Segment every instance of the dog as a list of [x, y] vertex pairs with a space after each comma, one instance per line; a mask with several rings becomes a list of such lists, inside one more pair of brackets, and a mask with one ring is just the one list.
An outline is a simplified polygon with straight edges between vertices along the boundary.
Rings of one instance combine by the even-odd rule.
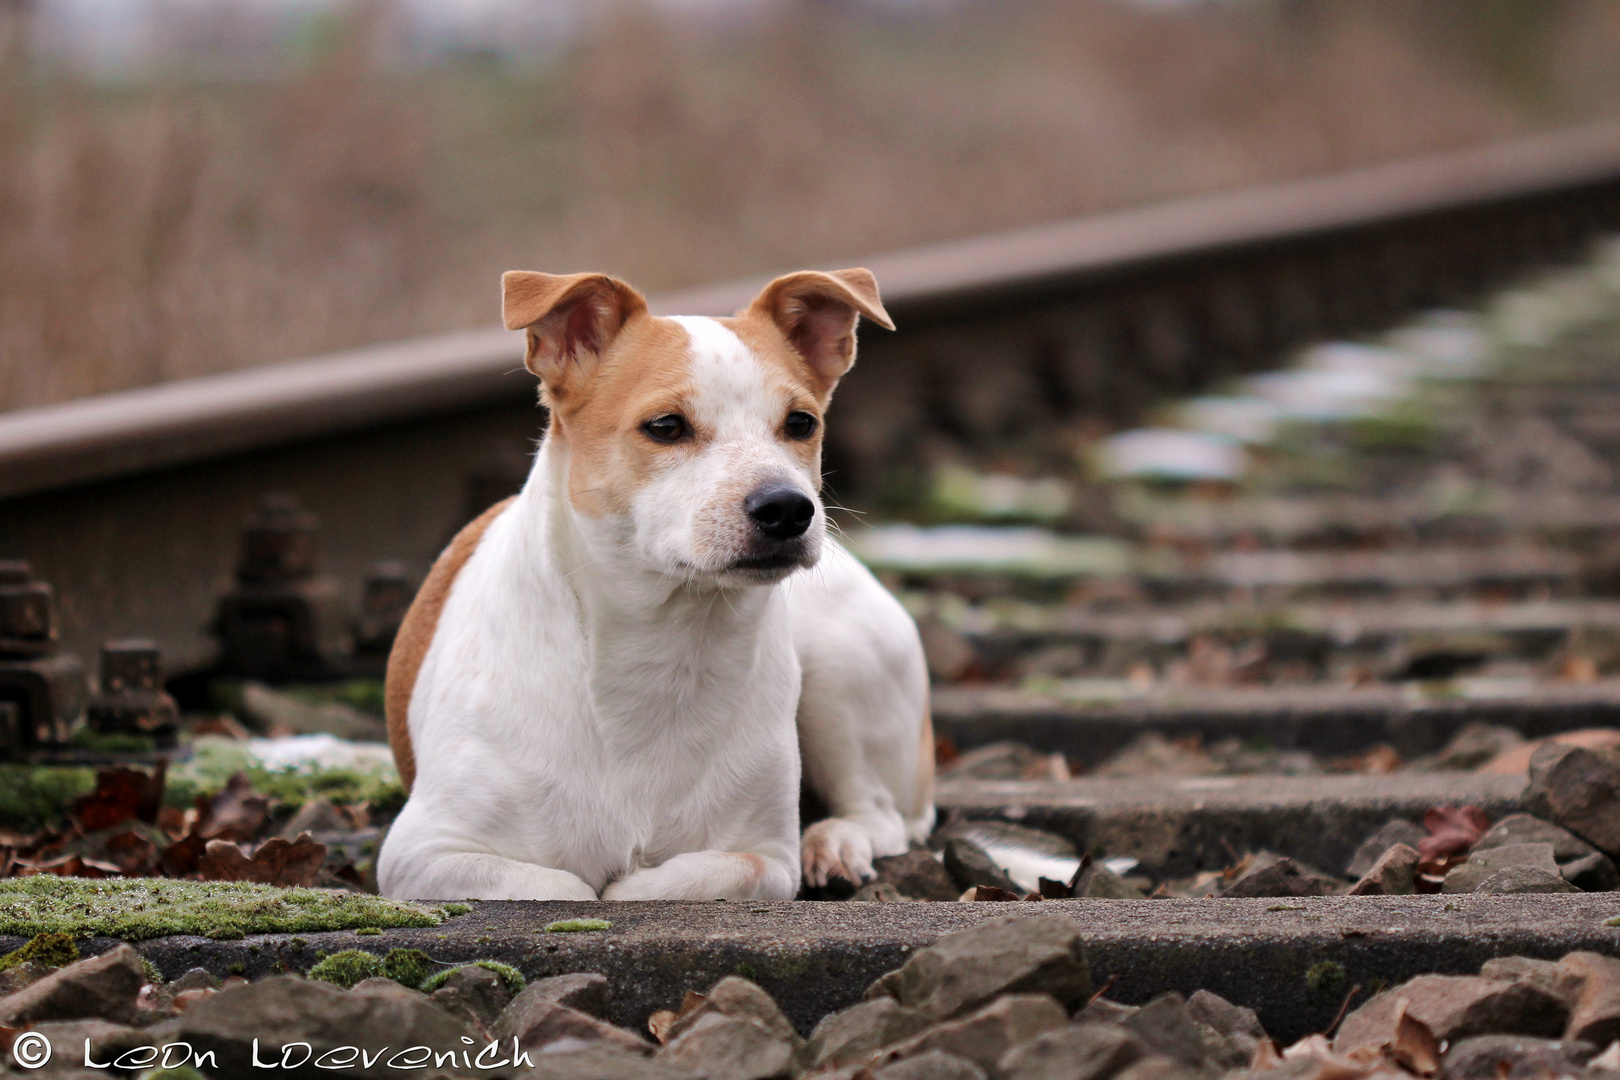
[[[870, 271], [853, 269], [779, 276], [734, 318], [654, 317], [631, 286], [606, 274], [505, 273], [503, 322], [526, 333], [525, 367], [538, 377], [551, 420], [522, 491], [467, 525], [434, 564], [405, 618], [387, 666], [386, 707], [390, 744], [409, 797], [378, 855], [379, 891], [399, 899], [788, 900], [808, 886], [870, 879], [873, 858], [903, 852], [933, 829], [934, 752], [925, 662], [915, 622], [865, 568], [830, 537], [819, 493], [822, 422], [835, 386], [854, 361], [859, 318], [893, 329]], [[800, 835], [801, 782], [830, 812]]]

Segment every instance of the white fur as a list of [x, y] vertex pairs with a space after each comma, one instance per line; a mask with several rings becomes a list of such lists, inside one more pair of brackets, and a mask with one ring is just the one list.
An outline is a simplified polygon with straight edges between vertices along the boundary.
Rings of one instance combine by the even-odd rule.
[[798, 814], [801, 740], [808, 780], [836, 816], [806, 834], [802, 870], [818, 885], [832, 872], [864, 878], [874, 856], [898, 852], [931, 829], [933, 810], [917, 756], [928, 685], [917, 630], [899, 604], [846, 551], [821, 538], [826, 522], [818, 500], [810, 532], [821, 561], [779, 583], [727, 571], [750, 534], [739, 500], [722, 494], [762, 483], [791, 483], [814, 500], [817, 484], [776, 436], [782, 403], [771, 398], [760, 363], [731, 331], [712, 319], [681, 319], [692, 345], [692, 421], [714, 435], [700, 453], [683, 456], [636, 491], [621, 518], [589, 518], [569, 503], [567, 446], [547, 439], [522, 494], [492, 522], [450, 590], [409, 702], [409, 730], [418, 770], [411, 796], [387, 836], [378, 864], [380, 890], [390, 897], [436, 899], [788, 899], [797, 893], [801, 874]]

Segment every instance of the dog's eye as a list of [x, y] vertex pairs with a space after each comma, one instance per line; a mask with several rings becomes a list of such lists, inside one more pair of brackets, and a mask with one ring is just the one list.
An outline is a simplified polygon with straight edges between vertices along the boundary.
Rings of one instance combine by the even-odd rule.
[[794, 411], [787, 416], [784, 426], [785, 433], [791, 438], [802, 439], [810, 437], [816, 430], [818, 421], [813, 415], [803, 411]]
[[661, 442], [671, 443], [679, 440], [688, 433], [688, 427], [684, 419], [678, 415], [670, 414], [651, 419], [642, 425], [642, 430], [655, 440]]

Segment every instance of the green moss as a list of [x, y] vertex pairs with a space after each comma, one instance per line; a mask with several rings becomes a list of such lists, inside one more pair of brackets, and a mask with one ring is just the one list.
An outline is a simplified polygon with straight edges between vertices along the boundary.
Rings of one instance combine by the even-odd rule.
[[465, 967], [476, 966], [496, 973], [500, 978], [509, 997], [516, 997], [525, 987], [526, 979], [518, 970], [506, 964], [491, 960], [480, 960], [468, 965], [462, 965], [435, 974], [422, 981], [418, 988], [425, 993], [431, 993], [441, 987], [451, 974]]
[[310, 980], [324, 981], [349, 989], [366, 979], [385, 976], [383, 960], [371, 953], [356, 949], [349, 949], [332, 954], [309, 969], [307, 976]]
[[56, 932], [73, 936], [107, 935], [134, 941], [174, 934], [190, 934], [217, 939], [237, 939], [249, 934], [313, 932], [371, 927], [432, 927], [446, 918], [442, 910], [370, 896], [306, 888], [285, 889], [249, 883], [204, 883], [162, 879], [116, 879], [90, 880], [40, 875], [0, 881], [0, 934], [31, 935]]
[[72, 734], [69, 741], [71, 745], [77, 748], [102, 754], [145, 753], [154, 750], [154, 744], [151, 738], [146, 736], [122, 733], [104, 733], [96, 732], [87, 727], [81, 727]]
[[141, 959], [145, 980], [149, 983], [156, 985], [161, 984], [165, 981], [160, 971], [152, 961], [143, 956], [139, 959]]
[[437, 966], [425, 952], [415, 949], [393, 949], [385, 956], [383, 962], [385, 976], [412, 989], [419, 988], [434, 972]]
[[1342, 964], [1331, 960], [1323, 960], [1309, 968], [1305, 976], [1307, 986], [1313, 995], [1325, 997], [1336, 997], [1342, 992], [1347, 981], [1347, 974]]
[[80, 767], [36, 767], [12, 764], [0, 764], [0, 826], [29, 831], [57, 822], [70, 802], [93, 791], [95, 786], [94, 770]]
[[70, 936], [59, 932], [44, 932], [36, 935], [24, 945], [0, 958], [0, 972], [22, 963], [31, 962], [49, 968], [57, 968], [69, 965], [80, 959], [79, 950]]
[[548, 924], [543, 929], [548, 933], [562, 933], [604, 931], [610, 929], [612, 924], [608, 920], [579, 918], [556, 921]]
[[386, 715], [383, 679], [354, 679], [342, 683], [284, 687], [284, 692], [309, 705], [318, 705], [330, 702], [337, 702], [380, 718]]
[[169, 769], [164, 797], [166, 805], [183, 808], [191, 806], [196, 796], [220, 791], [234, 772], [244, 773], [256, 791], [276, 801], [298, 806], [316, 797], [338, 802], [370, 802], [382, 812], [394, 812], [404, 805], [405, 795], [393, 766], [380, 764], [374, 769], [343, 768], [329, 769], [311, 767], [280, 770], [266, 769], [239, 741], [204, 735], [194, 741], [192, 758]]
[[382, 933], [381, 929], [374, 927], [363, 927], [355, 931], [356, 934], [362, 936], [376, 936]]
[[451, 902], [440, 905], [447, 917], [457, 917], [465, 915], [471, 912], [471, 906], [463, 903], [455, 902]]

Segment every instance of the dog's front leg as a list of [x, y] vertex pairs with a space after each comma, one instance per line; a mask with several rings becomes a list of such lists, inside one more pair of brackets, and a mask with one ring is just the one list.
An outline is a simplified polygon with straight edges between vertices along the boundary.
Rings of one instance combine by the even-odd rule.
[[797, 894], [799, 869], [791, 855], [769, 856], [756, 853], [706, 850], [676, 855], [658, 866], [639, 868], [608, 885], [601, 896], [606, 900], [789, 900]]
[[418, 859], [388, 859], [387, 848], [379, 866], [379, 892], [393, 899], [458, 900], [471, 898], [493, 900], [597, 900], [597, 893], [587, 882], [570, 872], [483, 853], [455, 852]]

